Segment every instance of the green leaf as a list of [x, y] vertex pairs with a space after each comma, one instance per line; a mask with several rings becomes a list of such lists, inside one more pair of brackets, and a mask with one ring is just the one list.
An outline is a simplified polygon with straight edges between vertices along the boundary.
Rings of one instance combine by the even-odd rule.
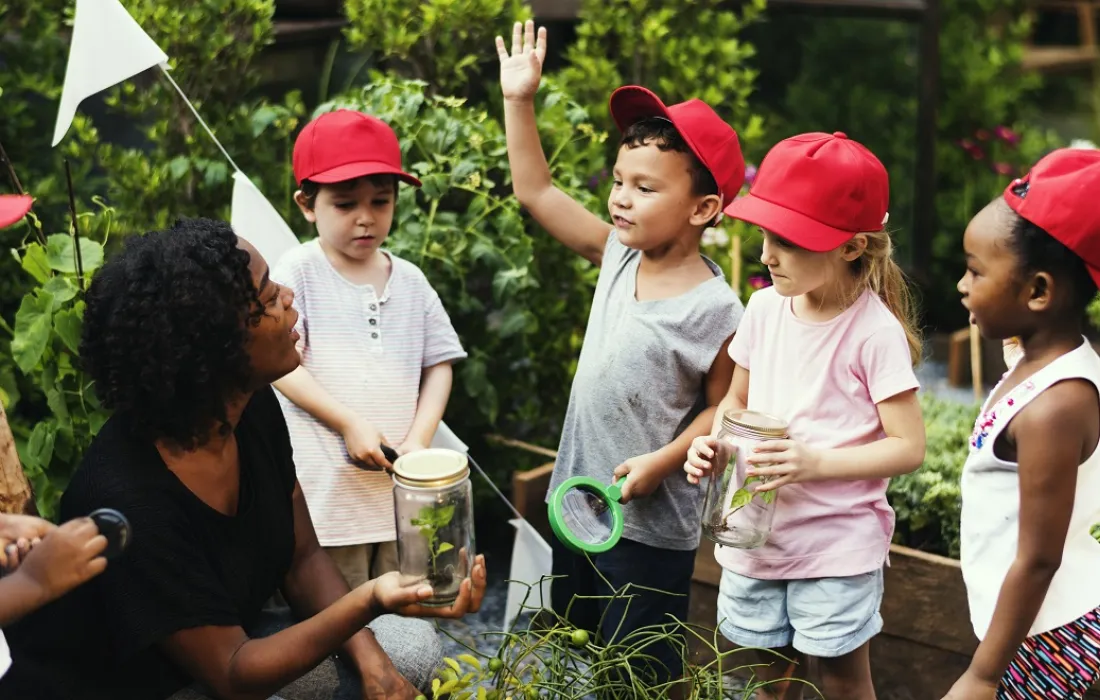
[[51, 328], [51, 314], [53, 307], [53, 296], [43, 290], [39, 290], [33, 293], [25, 295], [17, 312], [13, 339], [11, 345], [12, 356], [16, 364], [24, 374], [30, 374], [38, 364], [49, 341]]
[[191, 169], [191, 160], [185, 156], [177, 156], [170, 161], [168, 165], [169, 173], [173, 180], [178, 180], [184, 177]]
[[59, 307], [60, 305], [73, 299], [78, 294], [78, 288], [70, 278], [63, 276], [55, 276], [50, 278], [44, 285], [44, 289], [54, 297], [55, 308]]
[[[71, 275], [76, 273], [73, 238], [67, 234], [54, 234], [48, 237], [46, 253], [49, 267], [53, 270]], [[82, 236], [80, 240], [81, 261], [84, 274], [89, 275], [102, 265], [104, 257], [103, 248], [99, 243]]]
[[764, 503], [769, 504], [775, 501], [778, 493], [778, 489], [773, 489], [775, 490], [766, 491], [758, 494]]
[[750, 503], [753, 495], [752, 492], [744, 488], [741, 488], [736, 491], [731, 499], [730, 505], [730, 509], [739, 509], [744, 507]]
[[56, 437], [56, 427], [50, 421], [40, 421], [35, 427], [28, 441], [26, 451], [26, 461], [41, 469], [45, 469], [52, 459]]
[[22, 258], [21, 264], [24, 270], [28, 272], [38, 283], [46, 283], [50, 278], [51, 272], [45, 248], [40, 243], [32, 243], [26, 248]]
[[436, 555], [438, 556], [446, 552], [450, 551], [454, 549], [454, 545], [451, 543], [445, 542], [440, 544], [436, 551]]
[[57, 334], [65, 345], [74, 355], [78, 355], [81, 338], [84, 307], [84, 301], [79, 301], [73, 308], [60, 310], [54, 316], [54, 327]]
[[280, 110], [270, 105], [266, 105], [261, 107], [253, 113], [251, 120], [252, 134], [254, 138], [260, 136], [279, 116]]

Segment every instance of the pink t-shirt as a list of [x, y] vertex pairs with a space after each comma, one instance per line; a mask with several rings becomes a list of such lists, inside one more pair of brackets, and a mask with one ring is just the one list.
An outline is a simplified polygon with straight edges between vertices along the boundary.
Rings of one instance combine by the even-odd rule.
[[[754, 293], [728, 351], [735, 362], [750, 372], [748, 408], [787, 419], [791, 438], [821, 449], [863, 445], [885, 438], [875, 404], [918, 387], [903, 327], [876, 294], [868, 291], [836, 318], [820, 323], [801, 320], [794, 314], [791, 299], [780, 296], [772, 287]], [[772, 532], [766, 544], [757, 549], [745, 550], [716, 546], [716, 558], [722, 566], [740, 575], [761, 579], [797, 579], [850, 576], [873, 571], [885, 563], [894, 527], [894, 513], [886, 498], [887, 479], [852, 481], [821, 481], [786, 485], [779, 492]]]

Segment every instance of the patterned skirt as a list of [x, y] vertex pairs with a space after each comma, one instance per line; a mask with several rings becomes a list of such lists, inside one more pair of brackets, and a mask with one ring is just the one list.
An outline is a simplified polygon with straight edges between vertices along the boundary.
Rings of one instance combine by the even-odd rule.
[[1081, 700], [1100, 674], [1100, 607], [1075, 621], [1053, 630], [1026, 639], [1002, 679], [996, 696], [997, 700]]

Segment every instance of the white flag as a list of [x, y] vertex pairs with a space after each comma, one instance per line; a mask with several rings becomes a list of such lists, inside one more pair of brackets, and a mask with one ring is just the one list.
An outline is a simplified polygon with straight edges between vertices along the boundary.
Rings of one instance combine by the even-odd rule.
[[452, 450], [464, 454], [468, 454], [468, 446], [441, 420], [431, 443], [431, 448], [443, 448]]
[[166, 66], [168, 58], [117, 0], [77, 0], [74, 26], [69, 56], [52, 145], [56, 146], [68, 130], [79, 105], [84, 99], [157, 65]]
[[234, 186], [231, 207], [231, 225], [236, 234], [250, 243], [260, 252], [270, 267], [274, 267], [277, 261], [282, 255], [301, 244], [283, 218], [248, 178], [242, 172], [234, 172]]
[[513, 519], [509, 521], [516, 529], [506, 601], [503, 630], [507, 631], [523, 606], [529, 613], [544, 608], [551, 608], [550, 590], [551, 581], [546, 578], [550, 576], [552, 571], [552, 548], [533, 526], [527, 521], [522, 519]]

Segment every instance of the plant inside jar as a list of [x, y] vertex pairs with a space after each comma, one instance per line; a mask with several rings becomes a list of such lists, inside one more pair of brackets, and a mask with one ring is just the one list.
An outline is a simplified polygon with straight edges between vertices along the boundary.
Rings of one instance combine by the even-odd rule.
[[[417, 518], [411, 520], [411, 524], [419, 529], [420, 534], [424, 537], [427, 543], [429, 555], [428, 580], [434, 587], [449, 583], [453, 577], [453, 567], [446, 567], [441, 571], [438, 565], [438, 560], [441, 555], [454, 549], [454, 545], [449, 542], [440, 542], [439, 531], [447, 527], [451, 522], [454, 516], [455, 508], [454, 504], [448, 505], [439, 504], [421, 507]], [[452, 569], [452, 573], [447, 573], [446, 568]]]
[[758, 496], [766, 504], [771, 504], [776, 498], [778, 490], [771, 490], [757, 493], [754, 489], [750, 488], [752, 484], [765, 482], [760, 476], [748, 476], [740, 488], [735, 491], [730, 500], [730, 507], [724, 511], [714, 528], [714, 532], [721, 532], [729, 529], [727, 525], [730, 517], [749, 504], [754, 496]]

